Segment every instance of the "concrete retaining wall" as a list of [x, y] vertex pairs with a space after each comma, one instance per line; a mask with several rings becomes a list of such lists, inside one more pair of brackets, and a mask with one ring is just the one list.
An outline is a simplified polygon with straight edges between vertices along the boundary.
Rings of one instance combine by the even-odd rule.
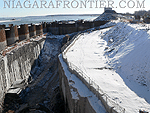
[[[21, 27], [13, 26], [13, 24], [10, 24], [8, 28], [6, 29], [5, 30], [6, 26], [4, 25], [0, 25], [0, 29], [4, 28], [6, 33], [4, 34], [6, 34], [5, 38], [6, 36], [7, 42], [7, 46], [9, 46], [16, 43], [16, 41], [20, 40], [20, 41], [24, 40], [29, 39], [38, 35], [39, 36], [43, 34], [43, 32], [50, 32], [55, 35], [59, 35], [70, 34], [72, 33], [86, 30], [90, 28], [97, 27], [104, 24], [108, 22], [109, 21], [96, 21], [92, 22], [84, 21], [86, 22], [80, 21], [74, 21], [74, 23], [69, 23], [65, 22], [67, 23], [57, 22], [47, 23], [45, 22], [41, 24], [37, 25], [32, 25], [32, 24], [28, 26], [27, 24], [21, 25], [19, 26]], [[0, 51], [4, 49], [4, 45], [3, 47], [1, 46], [6, 44], [5, 43], [4, 41], [2, 45], [2, 42], [1, 45], [0, 45], [2, 49], [0, 49]], [[1, 37], [3, 37], [2, 35]], [[0, 40], [2, 40], [1, 38]]]
[[60, 36], [62, 34], [70, 34], [74, 32], [75, 32], [79, 31], [77, 29], [79, 28], [75, 27], [61, 27], [59, 28], [59, 32]]
[[55, 35], [59, 35], [60, 34], [59, 31], [59, 27], [48, 27], [48, 32], [50, 32]]
[[63, 24], [60, 22], [55, 22], [49, 23], [47, 24], [47, 28], [48, 32], [50, 32], [55, 35], [60, 35], [69, 34], [74, 32], [83, 31], [91, 28], [100, 26], [105, 24], [109, 21], [95, 21], [91, 22], [85, 21], [86, 22], [80, 21], [78, 23], [78, 21], [75, 23], [70, 23], [72, 24], [68, 23]]
[[31, 68], [33, 64], [35, 59], [37, 59], [39, 55], [41, 50], [43, 47], [45, 40], [46, 39], [41, 39], [38, 41], [34, 41], [27, 44], [17, 49], [12, 50], [11, 53], [7, 53], [5, 57], [0, 56], [0, 105], [2, 104], [3, 100], [3, 98], [5, 94], [10, 87], [15, 81], [24, 80], [28, 80], [28, 78], [30, 75]]
[[64, 98], [66, 105], [66, 110], [71, 113], [96, 113], [95, 111], [90, 104], [87, 97], [83, 97], [79, 95], [78, 98], [79, 99], [75, 99], [71, 98], [74, 96], [71, 93], [72, 88], [74, 90], [78, 90], [70, 86], [68, 81], [69, 81], [66, 76], [60, 62], [59, 63], [59, 76], [60, 86], [63, 98]]

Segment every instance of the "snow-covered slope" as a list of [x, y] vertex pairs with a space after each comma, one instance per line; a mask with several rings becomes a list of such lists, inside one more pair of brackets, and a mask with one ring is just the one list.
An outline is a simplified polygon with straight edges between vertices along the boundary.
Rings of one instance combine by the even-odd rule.
[[102, 14], [93, 21], [105, 21], [116, 20], [116, 14], [112, 13], [104, 13]]
[[[44, 70], [47, 68], [48, 68], [52, 65], [54, 61], [54, 57], [56, 60], [56, 55], [57, 57], [58, 53], [60, 53], [61, 44], [61, 40], [63, 37], [62, 35], [58, 36], [56, 34], [55, 38], [54, 36], [50, 36], [48, 37], [47, 35], [47, 37], [42, 50], [41, 49], [41, 54], [39, 55], [37, 60], [35, 60], [34, 67], [33, 65], [31, 73], [33, 76], [31, 77], [35, 78], [39, 76], [43, 71]], [[48, 65], [49, 67], [47, 67]]]
[[104, 40], [106, 40], [108, 43], [108, 48], [105, 52], [107, 56], [108, 55], [110, 61], [109, 64], [117, 70], [118, 73], [124, 77], [128, 78], [127, 79], [135, 81], [139, 83], [144, 86], [146, 86], [150, 89], [150, 65], [150, 50], [149, 52], [150, 44], [150, 37], [147, 31], [138, 29], [142, 27], [139, 25], [135, 25], [123, 23], [118, 23], [117, 26], [116, 26], [107, 32], [108, 34], [102, 36]]
[[102, 30], [95, 31], [90, 34], [86, 33], [78, 39], [75, 43], [66, 54], [68, 60], [77, 66], [81, 69], [100, 86], [101, 89], [109, 95], [111, 99], [117, 102], [118, 104], [126, 109], [126, 113], [137, 113], [141, 109], [150, 112], [150, 90], [149, 92], [150, 86], [150, 69], [149, 71], [150, 65], [150, 54], [149, 50], [150, 46], [149, 32], [147, 32], [147, 27], [144, 25], [138, 25], [123, 23], [118, 23], [115, 27]]

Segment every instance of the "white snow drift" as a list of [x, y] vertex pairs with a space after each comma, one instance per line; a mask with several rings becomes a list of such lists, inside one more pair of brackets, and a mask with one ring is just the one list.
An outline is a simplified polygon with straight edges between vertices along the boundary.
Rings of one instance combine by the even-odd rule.
[[68, 61], [73, 63], [83, 71], [99, 85], [101, 89], [109, 95], [111, 99], [117, 102], [118, 104], [126, 109], [126, 113], [137, 113], [141, 109], [150, 112], [150, 90], [149, 92], [150, 86], [150, 50], [149, 52], [150, 44], [150, 38], [148, 29], [145, 25], [141, 25], [122, 23], [116, 23], [118, 24], [114, 27], [102, 30], [95, 31], [90, 33], [86, 33], [79, 38], [66, 54]]

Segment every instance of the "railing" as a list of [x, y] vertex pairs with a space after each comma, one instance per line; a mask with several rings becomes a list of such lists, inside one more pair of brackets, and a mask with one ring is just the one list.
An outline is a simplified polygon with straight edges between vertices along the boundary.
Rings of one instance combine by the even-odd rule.
[[82, 34], [82, 32], [80, 32], [76, 35], [69, 41], [61, 48], [61, 52], [65, 52], [63, 51], [74, 41], [76, 40], [74, 39], [78, 39], [76, 38]]
[[80, 69], [72, 63], [68, 61], [66, 55], [65, 55], [70, 48], [74, 45], [75, 41], [79, 39], [81, 35], [84, 35], [83, 32], [81, 32], [76, 35], [68, 42], [63, 46], [61, 50], [62, 52], [62, 57], [64, 61], [68, 66], [69, 71], [77, 76], [91, 91], [101, 100], [107, 111], [107, 112], [112, 113], [125, 113], [125, 109], [118, 104], [107, 95], [99, 86], [99, 85], [96, 84], [94, 80], [93, 80]]

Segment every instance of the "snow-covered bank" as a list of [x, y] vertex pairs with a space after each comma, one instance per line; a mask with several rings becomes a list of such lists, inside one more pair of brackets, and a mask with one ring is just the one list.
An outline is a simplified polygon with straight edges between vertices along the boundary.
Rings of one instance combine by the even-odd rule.
[[[95, 111], [97, 113], [106, 113], [106, 111], [100, 100], [89, 90], [86, 86], [77, 76], [73, 74], [68, 70], [68, 66], [67, 65], [63, 60], [62, 55], [59, 55], [59, 60], [61, 64], [61, 66], [62, 66], [66, 77], [68, 81], [70, 87], [69, 87], [70, 89], [68, 90], [71, 90], [72, 99], [80, 100], [79, 99], [80, 97], [84, 97], [82, 98], [86, 97], [92, 107]], [[77, 105], [73, 107], [76, 107], [78, 105], [77, 102], [76, 100], [76, 103]], [[80, 108], [81, 112], [84, 108]], [[67, 92], [66, 92], [67, 94], [66, 95], [69, 93]], [[70, 104], [72, 103], [67, 103]], [[63, 88], [65, 88], [64, 86]], [[83, 107], [85, 107], [84, 105]], [[84, 111], [86, 111], [85, 109]]]
[[[150, 53], [149, 50], [150, 44], [149, 31], [147, 32], [145, 28], [139, 25], [135, 25], [123, 23], [118, 23], [118, 25], [113, 28], [109, 31], [107, 32], [108, 34], [102, 36], [104, 40], [106, 40], [108, 43], [108, 50], [105, 51], [106, 54], [109, 58], [109, 65], [115, 69], [118, 73], [124, 77], [125, 77], [130, 80], [140, 83], [140, 85], [147, 86], [148, 89], [150, 89], [150, 80], [149, 69], [150, 61], [149, 63], [150, 57], [149, 58]], [[143, 30], [138, 30], [140, 29], [145, 29]]]
[[[149, 65], [149, 60], [150, 52], [147, 51], [150, 45], [149, 38], [149, 33], [147, 32], [147, 28], [142, 25], [135, 25], [123, 23], [118, 23], [114, 28], [95, 31], [89, 34], [87, 33], [80, 37], [67, 53], [67, 57], [68, 61], [73, 63], [93, 79], [108, 95], [120, 105], [125, 108], [127, 113], [137, 113], [141, 109], [145, 110], [150, 112], [150, 91], [148, 90], [150, 87], [149, 82], [150, 84], [149, 78], [150, 78], [148, 73], [150, 72], [148, 69]], [[138, 30], [143, 29], [145, 30]]]
[[21, 21], [21, 19], [16, 19], [18, 20], [1, 20], [0, 23], [11, 22], [17, 21]]

